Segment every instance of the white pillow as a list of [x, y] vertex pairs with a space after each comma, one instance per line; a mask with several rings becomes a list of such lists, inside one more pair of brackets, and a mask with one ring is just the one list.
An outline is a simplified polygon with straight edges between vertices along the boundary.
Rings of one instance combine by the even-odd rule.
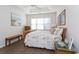
[[63, 29], [61, 28], [56, 28], [56, 31], [55, 29], [54, 35], [61, 35], [61, 34], [63, 31]]
[[57, 35], [59, 28], [55, 28], [54, 35]]
[[54, 34], [55, 30], [56, 32], [55, 28], [54, 28], [50, 30], [51, 34]]
[[60, 36], [62, 34], [63, 30], [64, 29], [60, 29], [58, 33]]

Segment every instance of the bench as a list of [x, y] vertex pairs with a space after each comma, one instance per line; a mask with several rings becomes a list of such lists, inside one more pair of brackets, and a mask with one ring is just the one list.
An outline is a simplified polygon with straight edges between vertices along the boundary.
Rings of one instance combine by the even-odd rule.
[[10, 46], [11, 42], [11, 41], [18, 38], [20, 41], [22, 39], [22, 35], [20, 34], [16, 35], [14, 35], [6, 38], [5, 41], [5, 46], [7, 46], [8, 41]]

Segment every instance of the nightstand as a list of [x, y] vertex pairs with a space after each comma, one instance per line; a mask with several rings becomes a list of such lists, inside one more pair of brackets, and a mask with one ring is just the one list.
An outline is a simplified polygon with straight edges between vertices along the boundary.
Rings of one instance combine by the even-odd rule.
[[25, 38], [25, 35], [30, 32], [31, 32], [31, 27], [29, 26], [25, 26], [23, 30], [23, 38]]

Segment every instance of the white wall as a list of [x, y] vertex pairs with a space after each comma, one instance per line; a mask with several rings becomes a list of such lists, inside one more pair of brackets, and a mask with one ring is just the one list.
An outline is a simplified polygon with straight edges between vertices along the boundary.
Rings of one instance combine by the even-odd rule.
[[[62, 9], [66, 9], [66, 19], [67, 33], [67, 39], [71, 39], [72, 37], [74, 44], [74, 50], [78, 52], [79, 52], [79, 6], [75, 5], [76, 6], [72, 5], [73, 6], [66, 5], [68, 6], [62, 6], [57, 8], [57, 16], [58, 18], [58, 15], [64, 10]], [[59, 19], [57, 19], [57, 20], [58, 20]]]
[[76, 51], [78, 51], [79, 53], [79, 6], [75, 5], [76, 6], [67, 6], [66, 10], [67, 14], [67, 21], [68, 31], [71, 33], [69, 33], [71, 38], [74, 40], [74, 46], [76, 47], [74, 47]]
[[[23, 12], [16, 8], [11, 6], [0, 6], [0, 47], [6, 46], [5, 45], [5, 37], [12, 35], [13, 35], [17, 34], [22, 33], [22, 29], [25, 24], [24, 20], [25, 22], [25, 16], [24, 12]], [[16, 27], [12, 26], [11, 25], [11, 12], [16, 13], [22, 16], [22, 21], [23, 19], [22, 23], [22, 26], [14, 26]]]

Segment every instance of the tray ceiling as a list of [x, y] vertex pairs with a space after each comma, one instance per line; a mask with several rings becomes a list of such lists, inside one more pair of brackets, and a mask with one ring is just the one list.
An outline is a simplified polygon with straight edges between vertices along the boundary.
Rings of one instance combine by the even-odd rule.
[[56, 12], [56, 10], [58, 6], [59, 5], [16, 5], [16, 7], [17, 7], [24, 11], [28, 14], [32, 14], [41, 13], [54, 12]]

